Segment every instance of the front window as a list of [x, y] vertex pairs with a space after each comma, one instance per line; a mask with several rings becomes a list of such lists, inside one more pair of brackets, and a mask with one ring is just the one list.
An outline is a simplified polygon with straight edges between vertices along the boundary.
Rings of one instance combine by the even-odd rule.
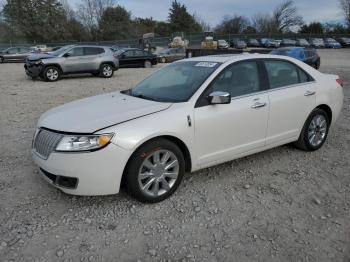
[[68, 52], [71, 57], [83, 56], [84, 54], [84, 48], [82, 47], [76, 47], [74, 48]]
[[171, 64], [156, 72], [133, 88], [122, 93], [129, 95], [145, 99], [161, 102], [184, 102], [190, 99], [191, 97], [211, 74], [220, 66], [220, 63], [212, 62], [184, 61]]
[[220, 91], [229, 93], [232, 97], [236, 97], [254, 93], [258, 92], [260, 89], [260, 83], [258, 66], [256, 62], [239, 62], [241, 63], [234, 64], [223, 71], [219, 77], [213, 82], [207, 92], [211, 93], [215, 91]]
[[73, 47], [71, 45], [69, 46], [64, 46], [51, 53], [53, 56], [58, 56], [69, 49], [69, 48]]

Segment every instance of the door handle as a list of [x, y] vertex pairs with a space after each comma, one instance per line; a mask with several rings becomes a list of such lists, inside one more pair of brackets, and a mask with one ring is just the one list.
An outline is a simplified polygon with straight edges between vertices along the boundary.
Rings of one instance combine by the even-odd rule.
[[306, 96], [311, 96], [316, 94], [316, 92], [314, 91], [308, 91], [303, 95]]
[[265, 107], [267, 104], [264, 102], [257, 102], [250, 107], [254, 109]]

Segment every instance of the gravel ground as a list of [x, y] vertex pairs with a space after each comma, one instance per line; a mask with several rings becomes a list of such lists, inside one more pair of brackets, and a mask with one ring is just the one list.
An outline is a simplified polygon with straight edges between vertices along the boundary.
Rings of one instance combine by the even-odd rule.
[[138, 203], [122, 192], [118, 195], [101, 197], [74, 197], [62, 193], [46, 183], [39, 175], [30, 155], [31, 141], [37, 119], [44, 112], [50, 108], [76, 99], [130, 87], [156, 69], [125, 69], [118, 71], [112, 79], [103, 79], [86, 76], [66, 78], [56, 83], [48, 83], [26, 79], [22, 64], [0, 64], [0, 261], [247, 261], [350, 261], [350, 175], [350, 75], [350, 50], [334, 51], [321, 50], [322, 63], [321, 72], [338, 73], [346, 80], [344, 109], [338, 121], [331, 130], [328, 140], [322, 149], [313, 153], [302, 152], [290, 146], [281, 147], [187, 175], [179, 189], [171, 198], [159, 204], [149, 205]]

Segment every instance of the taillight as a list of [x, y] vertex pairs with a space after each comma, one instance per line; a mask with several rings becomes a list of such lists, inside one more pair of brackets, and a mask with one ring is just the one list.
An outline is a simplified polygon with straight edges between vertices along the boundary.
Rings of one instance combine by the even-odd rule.
[[342, 87], [344, 87], [344, 82], [340, 77], [336, 79], [336, 82]]

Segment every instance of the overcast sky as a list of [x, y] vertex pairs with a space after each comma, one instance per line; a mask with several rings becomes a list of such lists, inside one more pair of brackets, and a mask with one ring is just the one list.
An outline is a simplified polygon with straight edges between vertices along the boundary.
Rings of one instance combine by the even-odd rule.
[[[283, 2], [283, 0], [185, 0], [179, 1], [186, 5], [191, 13], [195, 13], [213, 26], [220, 22], [223, 16], [237, 14], [243, 15], [250, 17], [256, 13], [261, 13], [270, 12], [279, 3]], [[338, 5], [338, 0], [295, 0], [296, 6], [306, 22], [319, 21], [323, 22], [337, 20], [342, 20], [342, 15]], [[116, 2], [130, 11], [134, 17], [152, 17], [157, 20], [167, 20], [168, 16], [168, 11], [171, 1], [172, 0], [120, 0]], [[79, 0], [67, 1], [72, 2], [74, 7]]]

